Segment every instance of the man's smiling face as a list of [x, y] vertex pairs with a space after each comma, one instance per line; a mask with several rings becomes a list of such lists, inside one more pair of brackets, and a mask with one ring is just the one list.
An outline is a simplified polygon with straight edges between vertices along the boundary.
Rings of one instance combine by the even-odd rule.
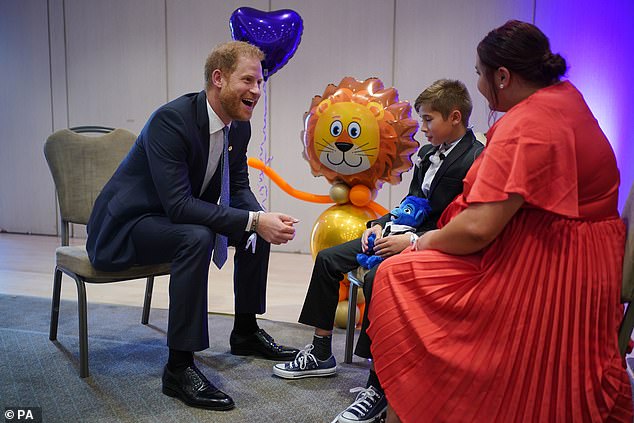
[[243, 56], [238, 59], [235, 70], [229, 75], [223, 75], [219, 98], [221, 105], [228, 116], [231, 120], [246, 121], [252, 117], [253, 110], [259, 99], [261, 94], [260, 87], [263, 81], [261, 63], [257, 58]]

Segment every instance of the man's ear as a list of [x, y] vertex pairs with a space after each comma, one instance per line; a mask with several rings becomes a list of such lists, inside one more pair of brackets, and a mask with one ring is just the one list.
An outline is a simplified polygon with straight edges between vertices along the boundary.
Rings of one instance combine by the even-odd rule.
[[211, 78], [212, 84], [218, 88], [221, 88], [223, 84], [224, 76], [221, 70], [219, 69], [215, 69], [212, 73]]

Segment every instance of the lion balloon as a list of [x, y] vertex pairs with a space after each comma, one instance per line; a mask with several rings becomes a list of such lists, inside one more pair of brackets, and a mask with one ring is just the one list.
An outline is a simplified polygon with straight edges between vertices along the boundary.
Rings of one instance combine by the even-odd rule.
[[[344, 77], [338, 85], [329, 84], [322, 95], [313, 97], [309, 110], [304, 116], [304, 128], [301, 133], [304, 146], [303, 156], [310, 164], [313, 176], [324, 176], [332, 185], [328, 196], [309, 193], [294, 189], [263, 161], [255, 158], [248, 158], [248, 165], [265, 173], [286, 192], [299, 199], [319, 203], [337, 203], [321, 213], [312, 229], [310, 250], [314, 257], [323, 249], [360, 237], [368, 221], [389, 212], [373, 200], [384, 182], [395, 184], [401, 182], [401, 174], [412, 167], [411, 157], [418, 149], [418, 142], [413, 138], [419, 125], [411, 116], [411, 106], [406, 102], [399, 102], [397, 91], [393, 88], [384, 89], [383, 83], [378, 78], [371, 78], [362, 82], [350, 77]], [[348, 309], [342, 303], [347, 297], [347, 282], [345, 278], [340, 287], [340, 310]], [[364, 304], [359, 300], [359, 313], [363, 313]]]
[[[311, 236], [311, 251], [314, 256], [323, 249], [360, 237], [367, 221], [380, 216], [377, 205], [372, 201], [384, 183], [396, 184], [402, 181], [401, 174], [412, 167], [411, 157], [418, 149], [418, 142], [413, 138], [419, 125], [411, 116], [411, 106], [406, 102], [399, 102], [397, 91], [393, 88], [384, 89], [382, 82], [374, 77], [362, 82], [347, 76], [337, 85], [328, 85], [322, 96], [314, 96], [309, 110], [304, 116], [304, 129], [302, 133], [304, 148], [303, 156], [309, 162], [313, 176], [323, 176], [331, 183], [330, 198], [336, 203], [321, 214], [313, 228]], [[338, 310], [348, 310], [347, 295], [349, 283], [345, 277], [341, 283]], [[359, 304], [359, 313], [363, 313], [364, 304]], [[345, 328], [345, 319], [336, 325]], [[380, 213], [388, 212], [384, 209]]]
[[[396, 184], [401, 181], [401, 174], [412, 167], [411, 156], [417, 151], [418, 143], [413, 137], [418, 127], [417, 121], [411, 118], [411, 106], [406, 102], [399, 102], [397, 91], [393, 88], [384, 89], [382, 81], [373, 77], [362, 82], [347, 76], [336, 86], [329, 84], [322, 96], [314, 96], [309, 110], [304, 116], [304, 129], [303, 133], [304, 157], [310, 164], [313, 176], [324, 176], [333, 186], [344, 184], [343, 193], [348, 189], [350, 202], [358, 206], [366, 206], [385, 182]], [[349, 198], [333, 198], [338, 203], [346, 203]]]

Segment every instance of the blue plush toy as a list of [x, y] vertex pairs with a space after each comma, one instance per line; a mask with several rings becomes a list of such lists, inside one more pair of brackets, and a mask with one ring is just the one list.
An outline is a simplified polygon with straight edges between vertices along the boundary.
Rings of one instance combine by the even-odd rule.
[[[386, 224], [383, 230], [383, 236], [413, 232], [421, 225], [431, 210], [428, 200], [415, 196], [407, 196], [400, 205], [390, 211], [391, 221]], [[374, 249], [375, 234], [371, 234], [368, 238], [368, 249], [367, 253], [361, 253], [357, 254], [357, 260], [359, 264], [365, 268], [370, 269], [379, 264], [384, 258], [374, 255], [373, 247]]]

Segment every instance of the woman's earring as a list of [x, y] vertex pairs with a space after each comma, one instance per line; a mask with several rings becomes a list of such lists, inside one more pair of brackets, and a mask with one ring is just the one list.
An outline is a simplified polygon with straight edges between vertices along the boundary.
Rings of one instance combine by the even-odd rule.
[[503, 83], [502, 85], [501, 83], [499, 86], [500, 89], [503, 89], [504, 87]]

